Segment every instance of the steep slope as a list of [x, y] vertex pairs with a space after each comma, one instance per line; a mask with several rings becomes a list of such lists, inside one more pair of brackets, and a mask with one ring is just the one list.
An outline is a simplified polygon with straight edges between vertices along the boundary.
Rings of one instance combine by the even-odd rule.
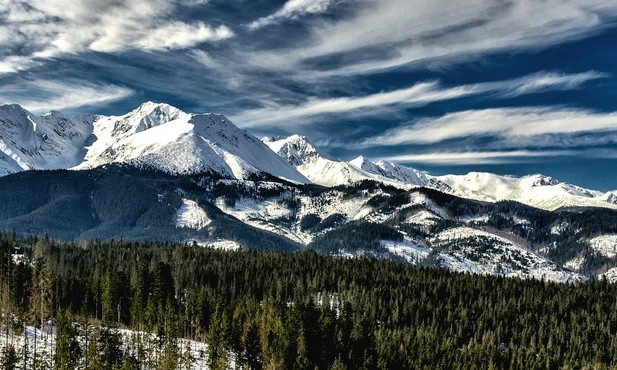
[[0, 105], [0, 176], [31, 169], [55, 169], [71, 167], [80, 163], [84, 154], [84, 147], [92, 131], [92, 122], [94, 117], [88, 115], [68, 118], [58, 112], [51, 112], [39, 118], [18, 105]]
[[[345, 162], [340, 161], [323, 154], [310, 143], [306, 137], [297, 135], [293, 135], [289, 137], [276, 140], [271, 138], [265, 138], [261, 140], [272, 150], [289, 163], [295, 166], [297, 170], [314, 183], [324, 186], [333, 186], [350, 184], [356, 182], [375, 177]], [[387, 181], [387, 179], [381, 178], [376, 179]]]
[[88, 149], [85, 160], [77, 169], [93, 168], [108, 163], [122, 163], [151, 168], [174, 174], [185, 174], [209, 172], [228, 178], [245, 179], [265, 173], [287, 180], [305, 184], [308, 180], [282, 159], [274, 154], [260, 141], [237, 127], [221, 114], [188, 114], [168, 105], [148, 102], [126, 115], [118, 117], [101, 117], [94, 122], [94, 134], [97, 138]]
[[267, 174], [297, 183], [310, 182], [292, 166], [275, 154], [260, 141], [234, 125], [222, 115], [212, 114], [188, 114], [166, 104], [147, 102], [131, 112], [122, 116], [97, 116], [87, 115], [68, 118], [58, 112], [51, 112], [39, 118], [17, 105], [0, 106], [0, 176], [31, 169], [89, 169], [112, 163], [120, 163], [155, 169], [172, 174], [188, 174], [208, 172], [227, 178], [244, 179]]
[[380, 168], [379, 166], [360, 157], [348, 162], [338, 160], [321, 153], [305, 136], [293, 135], [286, 138], [275, 139], [271, 138], [263, 138], [262, 141], [269, 146], [272, 150], [291, 164], [295, 166], [297, 170], [314, 183], [324, 186], [348, 185], [365, 180], [373, 180], [407, 189], [412, 185], [426, 186], [429, 180], [418, 170], [416, 175], [411, 168], [407, 172], [400, 169], [396, 175], [389, 176], [389, 172]]
[[382, 161], [373, 162], [368, 160], [362, 156], [360, 156], [348, 162], [348, 163], [357, 168], [367, 173], [388, 179], [389, 182], [400, 183], [408, 185], [428, 187], [445, 192], [451, 192], [450, 187], [436, 178], [423, 171], [390, 162]]
[[571, 184], [560, 182], [550, 177], [539, 175], [533, 175], [521, 177], [501, 176], [489, 173], [472, 172], [465, 175], [449, 175], [437, 177], [452, 188], [452, 192], [458, 196], [484, 201], [493, 202], [503, 200], [512, 200], [535, 207], [548, 210], [554, 210], [562, 208], [579, 207], [601, 207], [617, 209], [617, 205], [612, 200], [611, 194], [605, 194], [601, 192], [582, 188]]
[[[76, 171], [63, 170], [45, 171], [27, 171], [0, 177], [0, 232], [13, 232], [30, 235], [43, 235], [66, 240], [94, 239], [157, 240], [184, 242], [196, 241], [205, 245], [224, 242], [237, 244], [247, 248], [291, 250], [297, 249], [297, 244], [281, 236], [255, 228], [223, 213], [210, 203], [206, 193], [212, 186], [199, 187], [188, 180], [155, 172], [114, 165], [108, 165], [90, 170]], [[218, 181], [207, 177], [211, 181]]]

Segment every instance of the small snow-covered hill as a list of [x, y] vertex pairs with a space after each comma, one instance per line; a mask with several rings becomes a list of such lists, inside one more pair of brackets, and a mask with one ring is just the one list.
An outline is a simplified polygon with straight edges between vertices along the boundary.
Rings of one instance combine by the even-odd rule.
[[471, 172], [465, 175], [449, 175], [437, 177], [443, 182], [450, 186], [454, 195], [477, 200], [493, 202], [503, 200], [511, 200], [535, 207], [551, 211], [562, 208], [579, 207], [600, 207], [617, 209], [617, 205], [613, 200], [610, 193], [605, 194], [601, 192], [582, 188], [577, 186], [559, 181], [547, 176], [539, 175], [531, 175], [522, 177], [502, 176], [489, 173]]
[[553, 262], [532, 252], [512, 241], [488, 232], [467, 227], [456, 227], [440, 232], [431, 239], [432, 246], [441, 252], [437, 255], [441, 265], [455, 271], [469, 272], [483, 274], [497, 274], [509, 277], [533, 278], [561, 282], [574, 282], [587, 280], [580, 274], [563, 269]]

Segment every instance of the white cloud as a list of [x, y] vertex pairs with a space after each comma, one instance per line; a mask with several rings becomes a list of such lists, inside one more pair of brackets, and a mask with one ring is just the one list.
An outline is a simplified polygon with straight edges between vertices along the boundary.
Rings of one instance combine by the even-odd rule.
[[217, 41], [233, 37], [233, 33], [227, 26], [220, 26], [216, 28], [211, 28], [203, 23], [193, 24], [188, 24], [180, 22], [174, 22], [156, 29], [138, 41], [136, 44], [147, 50], [168, 49], [179, 49], [189, 47], [193, 45], [207, 41]]
[[290, 19], [295, 19], [304, 15], [322, 13], [326, 11], [333, 2], [332, 0], [288, 0], [283, 6], [283, 7], [276, 12], [265, 17], [260, 18], [250, 23], [248, 27], [252, 30], [278, 23], [279, 22]]
[[390, 146], [405, 144], [430, 144], [452, 139], [468, 137], [496, 137], [516, 141], [521, 145], [526, 143], [531, 144], [530, 138], [548, 135], [566, 135], [592, 133], [617, 130], [617, 112], [607, 113], [596, 113], [580, 109], [556, 108], [545, 107], [539, 108], [522, 107], [524, 108], [503, 108], [480, 110], [472, 110], [447, 114], [443, 117], [422, 119], [416, 122], [404, 126], [389, 130], [377, 137], [365, 140], [362, 145], [367, 146], [381, 145]]
[[[60, 3], [43, 0], [34, 0], [27, 2], [2, 0], [0, 4], [0, 21], [3, 35], [17, 35], [18, 37], [0, 37], [0, 44], [5, 51], [0, 53], [0, 73], [12, 72], [27, 69], [41, 59], [52, 58], [69, 53], [76, 53], [89, 50], [108, 52], [115, 52], [132, 49], [155, 50], [188, 48], [200, 43], [217, 41], [234, 37], [233, 32], [224, 25], [213, 27], [203, 22], [185, 23], [174, 19], [174, 13], [179, 4], [165, 0], [128, 0], [122, 1], [90, 0], [64, 0]], [[24, 63], [16, 63], [14, 58], [19, 58]], [[18, 55], [12, 50], [20, 50]]]
[[21, 80], [5, 88], [0, 94], [0, 101], [7, 103], [16, 103], [21, 105], [30, 111], [36, 114], [44, 113], [50, 110], [68, 110], [107, 103], [123, 99], [130, 96], [134, 93], [131, 89], [115, 85], [103, 84], [97, 84], [81, 80], [64, 80], [60, 81], [46, 80], [37, 80], [33, 81]]
[[0, 61], [0, 74], [7, 73], [11, 73], [29, 69], [33, 66], [39, 63], [35, 61], [29, 57], [13, 56], [9, 56]]
[[428, 164], [451, 165], [492, 164], [502, 164], [514, 162], [532, 161], [536, 158], [540, 158], [560, 156], [565, 156], [581, 154], [577, 151], [560, 150], [542, 151], [518, 150], [513, 151], [486, 151], [464, 152], [439, 152], [419, 154], [412, 154], [398, 155], [383, 157], [382, 159], [388, 161], [402, 163], [417, 163]]
[[332, 76], [369, 73], [417, 63], [445, 62], [463, 58], [479, 59], [486, 53], [544, 48], [568, 40], [580, 39], [607, 26], [617, 15], [617, 2], [610, 0], [530, 0], [508, 1], [480, 0], [382, 0], [355, 2], [359, 9], [355, 14], [342, 20], [314, 25], [311, 36], [304, 43], [284, 53], [280, 51], [253, 53], [252, 58], [254, 65], [268, 65], [275, 69], [295, 70], [308, 60], [345, 53], [356, 55], [368, 51], [371, 58], [347, 58], [345, 63], [331, 68], [304, 72], [299, 78], [324, 78]]
[[606, 77], [606, 74], [593, 71], [574, 74], [561, 74], [554, 72], [542, 72], [515, 79], [458, 86], [454, 87], [442, 87], [438, 82], [421, 82], [406, 88], [359, 97], [342, 97], [326, 99], [311, 99], [298, 105], [277, 105], [243, 112], [234, 118], [237, 123], [245, 127], [250, 126], [268, 125], [278, 122], [292, 122], [298, 124], [302, 123], [311, 117], [324, 114], [360, 113], [367, 112], [374, 114], [385, 108], [396, 106], [422, 106], [430, 103], [489, 93], [501, 94], [510, 97], [544, 91], [549, 89], [556, 90], [574, 89], [586, 82], [597, 79]]

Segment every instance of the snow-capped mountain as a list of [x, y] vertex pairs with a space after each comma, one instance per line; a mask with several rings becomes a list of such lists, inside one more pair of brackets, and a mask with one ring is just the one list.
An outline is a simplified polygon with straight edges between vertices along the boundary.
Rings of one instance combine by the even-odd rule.
[[53, 111], [43, 116], [38, 117], [27, 111], [17, 104], [0, 106], [0, 176], [31, 169], [43, 169], [66, 168], [74, 166], [80, 163], [85, 153], [84, 147], [92, 131], [92, 124], [94, 117], [89, 115], [68, 118], [58, 112]]
[[166, 104], [148, 102], [122, 116], [85, 116], [66, 118], [60, 113], [52, 112], [39, 118], [17, 105], [0, 106], [0, 123], [2, 130], [0, 141], [0, 175], [31, 169], [60, 169], [64, 168], [87, 169], [111, 163], [120, 163], [160, 170], [172, 174], [187, 174], [209, 172], [228, 178], [244, 179], [265, 173], [297, 183], [307, 183], [308, 180], [256, 138], [235, 126], [224, 116], [217, 114], [189, 114]]
[[556, 180], [551, 177], [540, 175], [531, 175], [522, 177], [502, 176], [489, 173], [472, 172], [465, 175], [453, 175], [439, 176], [440, 180], [450, 186], [453, 194], [467, 198], [492, 202], [503, 200], [512, 200], [535, 207], [548, 210], [555, 210], [560, 208], [579, 207], [601, 207], [617, 209], [613, 194], [586, 189]]
[[579, 187], [571, 184], [560, 182], [550, 177], [541, 175], [531, 175], [522, 177], [502, 176], [489, 173], [472, 172], [465, 175], [432, 176], [425, 172], [397, 164], [383, 161], [373, 162], [361, 156], [347, 162], [334, 159], [322, 153], [303, 136], [294, 135], [289, 137], [276, 140], [267, 138], [262, 139], [270, 148], [291, 164], [296, 166], [297, 170], [314, 183], [326, 186], [347, 185], [364, 180], [373, 180], [405, 189], [420, 186], [431, 188], [461, 197], [490, 202], [505, 200], [512, 200], [535, 207], [548, 210], [573, 207], [600, 207], [617, 209], [617, 195], [613, 192], [604, 193]]
[[425, 172], [393, 163], [378, 161], [374, 162], [360, 156], [350, 161], [337, 160], [323, 153], [302, 136], [296, 135], [277, 139], [265, 138], [261, 141], [237, 127], [222, 115], [209, 113], [203, 114], [190, 114], [166, 104], [147, 102], [127, 114], [119, 116], [99, 116], [87, 115], [68, 117], [54, 111], [38, 117], [17, 105], [0, 105], [0, 176], [29, 169], [87, 169], [113, 163], [122, 163], [177, 174], [212, 173], [224, 178], [245, 179], [267, 174], [297, 183], [313, 183], [325, 186], [349, 185], [364, 180], [372, 180], [405, 189], [423, 186], [462, 197], [489, 202], [511, 200], [547, 210], [577, 207], [600, 207], [617, 209], [617, 193], [589, 190], [540, 175], [515, 177], [473, 172], [466, 175], [431, 176]]
[[372, 162], [362, 156], [360, 156], [348, 162], [348, 163], [357, 168], [367, 173], [385, 178], [390, 182], [393, 181], [408, 185], [429, 187], [438, 190], [446, 192], [451, 192], [449, 186], [441, 181], [437, 178], [428, 174], [427, 172], [404, 166], [395, 163], [383, 161]]
[[324, 186], [329, 186], [346, 185], [367, 179], [371, 179], [383, 182], [389, 182], [389, 179], [368, 173], [347, 162], [340, 161], [323, 154], [310, 143], [306, 137], [297, 135], [293, 135], [289, 137], [276, 140], [269, 138], [262, 139], [272, 150], [292, 165], [301, 173], [312, 182]]
[[446, 188], [448, 187], [424, 172], [392, 163], [381, 161], [374, 163], [361, 156], [347, 162], [338, 160], [322, 153], [304, 136], [293, 135], [286, 138], [263, 138], [262, 141], [269, 146], [272, 150], [291, 164], [295, 166], [297, 170], [314, 183], [325, 186], [349, 185], [364, 180], [372, 180], [404, 188], [409, 188], [413, 186], [432, 186], [436, 188]]

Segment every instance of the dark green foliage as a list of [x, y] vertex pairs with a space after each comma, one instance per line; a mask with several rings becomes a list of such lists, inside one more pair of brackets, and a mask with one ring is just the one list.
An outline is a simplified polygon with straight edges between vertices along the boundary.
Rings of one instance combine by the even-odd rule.
[[[151, 243], [89, 242], [79, 246], [39, 240], [18, 240], [4, 236], [2, 245], [18, 244], [27, 251], [37, 246], [51, 272], [49, 309], [56, 318], [58, 337], [55, 367], [65, 368], [88, 357], [89, 368], [177, 368], [183, 359], [177, 338], [182, 337], [209, 341], [212, 368], [224, 367], [233, 353], [238, 365], [250, 368], [368, 369], [433, 368], [461, 369], [474, 368], [516, 369], [575, 368], [614, 368], [617, 355], [617, 285], [600, 281], [571, 285], [454, 273], [445, 270], [420, 268], [374, 259], [349, 259], [320, 256], [312, 251], [291, 254], [272, 252], [225, 252], [186, 246]], [[101, 320], [101, 309], [110, 308], [127, 299], [128, 314], [120, 313], [120, 326], [159, 333], [158, 343], [141, 345], [158, 353], [149, 360], [140, 352], [128, 353], [122, 350], [122, 339], [115, 328], [117, 316], [106, 326]], [[27, 280], [9, 302], [15, 308], [35, 297], [34, 271], [23, 274]], [[88, 346], [76, 350], [72, 322], [93, 321], [98, 324], [90, 326]], [[0, 286], [4, 286], [10, 271], [34, 269], [38, 264], [11, 264], [0, 269]], [[30, 326], [37, 317], [22, 316]], [[124, 291], [116, 291], [119, 285], [125, 286]], [[9, 349], [2, 357], [10, 359]]]
[[[262, 196], [281, 195], [283, 185], [261, 186], [257, 183], [252, 187], [234, 180], [221, 181], [215, 177], [200, 175], [189, 177], [173, 177], [156, 172], [112, 165], [86, 171], [29, 171], [0, 177], [0, 231], [17, 231], [23, 235], [46, 235], [65, 240], [94, 239], [183, 241], [188, 240], [226, 239], [257, 248], [285, 250], [293, 250], [299, 248], [296, 244], [281, 236], [251, 227], [223, 213], [209, 202], [221, 195], [233, 202], [244, 194]], [[176, 212], [180, 207], [183, 198], [196, 200], [213, 221], [210, 228], [198, 230], [176, 227]], [[296, 201], [292, 197], [286, 201], [291, 204]]]
[[55, 368], [63, 370], [73, 369], [77, 367], [78, 361], [81, 356], [81, 349], [77, 340], [77, 332], [73, 325], [73, 316], [66, 311], [59, 309], [56, 318], [56, 350], [54, 354], [54, 358]]
[[317, 232], [325, 230], [332, 228], [335, 228], [345, 223], [347, 219], [345, 215], [339, 213], [335, 213], [328, 216], [324, 219], [317, 225], [312, 229]]
[[18, 358], [15, 349], [12, 345], [9, 345], [5, 348], [3, 348], [3, 352], [0, 358], [0, 365], [2, 369], [7, 370], [15, 370], [18, 363]]
[[402, 234], [396, 230], [388, 226], [380, 224], [365, 222], [352, 222], [316, 238], [309, 246], [309, 247], [321, 252], [328, 253], [336, 253], [340, 250], [350, 251], [365, 250], [379, 251], [381, 247], [380, 240], [403, 240]]
[[322, 220], [318, 215], [314, 214], [308, 214], [302, 218], [300, 222], [300, 228], [302, 231], [306, 231], [313, 228], [314, 227], [319, 224]]

